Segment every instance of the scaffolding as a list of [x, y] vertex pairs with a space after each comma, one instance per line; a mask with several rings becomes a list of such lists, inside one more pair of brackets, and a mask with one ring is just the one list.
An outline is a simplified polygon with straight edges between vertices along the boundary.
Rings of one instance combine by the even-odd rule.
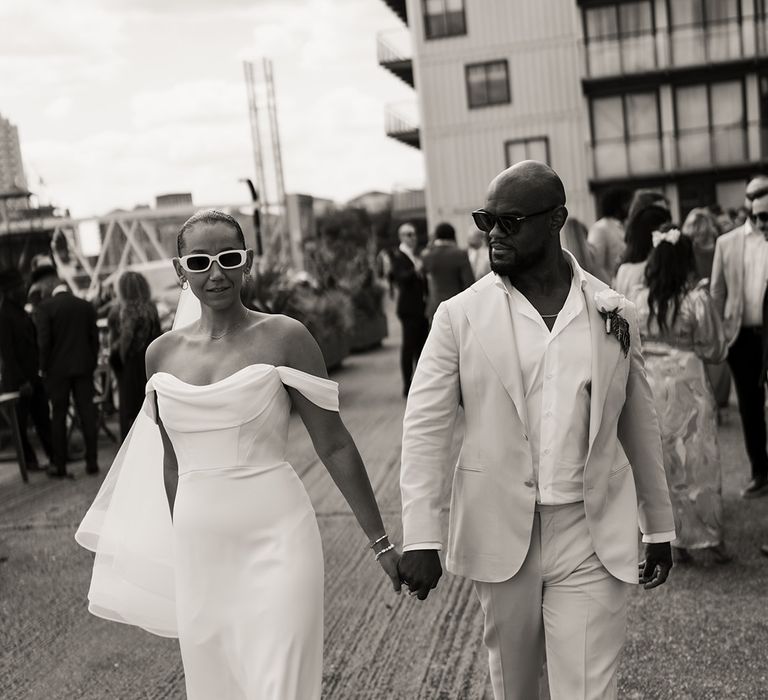
[[260, 213], [260, 225], [265, 259], [277, 259], [284, 262], [290, 259], [290, 247], [287, 240], [286, 201], [272, 62], [265, 57], [259, 61], [243, 61], [248, 101], [252, 143], [256, 176], [257, 203]]

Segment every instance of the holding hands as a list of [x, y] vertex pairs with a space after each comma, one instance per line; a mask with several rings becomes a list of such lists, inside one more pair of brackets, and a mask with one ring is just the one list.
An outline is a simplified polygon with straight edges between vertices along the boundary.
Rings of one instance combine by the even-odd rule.
[[419, 600], [425, 600], [431, 590], [435, 588], [442, 574], [442, 569], [438, 551], [431, 549], [406, 551], [400, 559], [398, 566], [399, 578], [409, 589], [409, 595], [416, 595]]
[[375, 557], [390, 580], [396, 593], [401, 594], [402, 584], [407, 585], [409, 596], [416, 596], [420, 600], [425, 600], [431, 590], [435, 588], [442, 574], [442, 568], [437, 550], [415, 550], [400, 554], [393, 544], [389, 542], [388, 536], [384, 535], [371, 543], [370, 547], [374, 551]]
[[370, 547], [374, 551], [375, 557], [386, 574], [390, 578], [394, 590], [399, 594], [401, 591], [401, 580], [398, 571], [398, 563], [400, 558], [400, 554], [397, 550], [394, 545], [390, 543], [386, 534], [370, 543]]

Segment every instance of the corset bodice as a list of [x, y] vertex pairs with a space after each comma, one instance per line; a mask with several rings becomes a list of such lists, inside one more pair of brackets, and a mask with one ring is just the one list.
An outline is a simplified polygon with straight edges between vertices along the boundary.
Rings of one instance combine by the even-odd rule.
[[201, 386], [189, 384], [168, 373], [156, 372], [147, 383], [147, 391], [156, 391], [160, 417], [175, 451], [180, 475], [194, 471], [247, 467], [251, 469], [270, 468], [285, 461], [291, 402], [285, 386], [293, 386], [313, 402], [328, 410], [338, 410], [338, 388], [337, 383], [290, 368], [254, 363], [217, 382]]

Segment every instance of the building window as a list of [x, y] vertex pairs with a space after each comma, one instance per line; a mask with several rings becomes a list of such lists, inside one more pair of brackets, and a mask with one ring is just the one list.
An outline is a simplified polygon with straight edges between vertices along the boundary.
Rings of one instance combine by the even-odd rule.
[[607, 75], [615, 75], [651, 70], [657, 67], [657, 61], [655, 41], [655, 17], [651, 0], [643, 0], [632, 2], [615, 3], [585, 8], [583, 18], [589, 77], [597, 77]]
[[466, 25], [464, 0], [422, 0], [424, 18], [425, 34], [427, 39], [432, 39], [463, 35], [466, 35]]
[[747, 128], [744, 83], [740, 79], [707, 84], [680, 86], [675, 88], [675, 117], [678, 167], [686, 168], [737, 163], [747, 160]]
[[548, 137], [543, 136], [511, 140], [505, 141], [506, 168], [518, 162], [530, 159], [550, 164], [549, 145]]
[[629, 93], [615, 96], [592, 98], [590, 105], [590, 112], [595, 176], [599, 178], [622, 177], [658, 172], [663, 169], [658, 96], [657, 91]]
[[673, 65], [677, 66], [694, 65], [740, 58], [744, 55], [742, 40], [740, 0], [667, 0], [670, 31], [670, 53]]
[[511, 103], [508, 67], [507, 59], [485, 63], [471, 64], [466, 66], [466, 78], [469, 109]]

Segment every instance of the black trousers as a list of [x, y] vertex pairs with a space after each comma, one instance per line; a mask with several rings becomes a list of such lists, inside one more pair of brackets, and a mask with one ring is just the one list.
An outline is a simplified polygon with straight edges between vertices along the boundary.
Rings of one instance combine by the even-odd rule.
[[41, 445], [49, 461], [53, 461], [51, 426], [48, 398], [44, 385], [40, 379], [35, 379], [29, 383], [33, 386], [31, 395], [20, 397], [17, 406], [17, 414], [23, 450], [27, 464], [37, 464], [38, 460], [27, 433], [30, 417]]
[[93, 401], [95, 393], [92, 374], [71, 376], [49, 376], [46, 381], [52, 408], [52, 424], [53, 464], [59, 469], [64, 469], [67, 462], [67, 437], [66, 418], [71, 394], [74, 400], [75, 409], [79, 420], [85, 445], [85, 460], [87, 466], [97, 466], [97, 437], [98, 433], [97, 416]]
[[732, 373], [737, 396], [747, 453], [751, 464], [752, 478], [761, 478], [768, 475], [768, 454], [766, 450], [766, 428], [764, 379], [762, 375], [763, 358], [762, 333], [760, 328], [745, 327], [741, 329], [734, 343], [729, 350], [727, 360]]
[[411, 384], [413, 373], [429, 332], [429, 323], [426, 317], [422, 316], [400, 316], [402, 327], [401, 368], [403, 380], [403, 394], [407, 395]]

